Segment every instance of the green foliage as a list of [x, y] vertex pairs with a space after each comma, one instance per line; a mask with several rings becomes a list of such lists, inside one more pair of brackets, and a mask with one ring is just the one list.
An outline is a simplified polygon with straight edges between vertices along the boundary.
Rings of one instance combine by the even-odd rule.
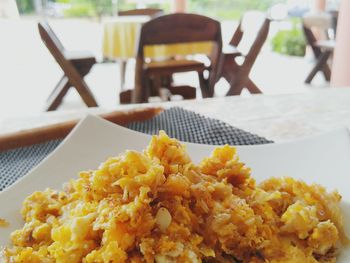
[[63, 3], [67, 3], [71, 5], [72, 6], [64, 11], [64, 15], [68, 17], [86, 17], [97, 16], [99, 17], [103, 15], [112, 15], [113, 10], [112, 1], [113, 0], [58, 0], [58, 1]]
[[99, 17], [103, 15], [112, 15], [113, 13], [113, 5], [112, 0], [91, 0], [92, 4], [96, 13]]
[[[283, 0], [188, 0], [188, 12], [197, 13], [215, 18], [219, 20], [229, 19], [234, 20], [238, 20], [245, 11], [254, 9], [255, 10], [259, 10], [266, 11], [271, 6], [276, 3], [285, 1]], [[76, 16], [78, 17], [91, 16], [113, 15], [116, 10], [127, 10], [136, 8], [136, 4], [128, 0], [52, 0], [45, 0], [48, 1], [68, 4], [71, 6], [64, 11], [64, 15], [69, 17]], [[30, 13], [34, 11], [34, 0], [16, 0], [21, 13]], [[166, 12], [171, 12], [171, 4], [173, 0], [167, 0], [169, 1], [164, 1], [159, 4], [147, 5], [150, 7], [161, 8]], [[113, 7], [113, 2], [116, 3]]]
[[90, 17], [95, 16], [95, 11], [93, 7], [90, 3], [74, 3], [76, 4], [72, 4], [72, 6], [64, 11], [64, 16], [69, 17]]
[[16, 0], [17, 5], [20, 13], [30, 13], [34, 12], [34, 5], [33, 0]]
[[243, 14], [245, 12], [249, 10], [260, 10], [265, 11], [275, 3], [281, 2], [281, 0], [219, 0], [215, 1], [211, 0], [188, 0], [188, 11], [205, 15], [221, 20], [227, 19], [238, 20]]
[[288, 30], [282, 30], [280, 31], [273, 37], [271, 42], [273, 51], [277, 52], [278, 53], [284, 54], [292, 56], [303, 56], [305, 55], [306, 43], [304, 35], [300, 27], [299, 27], [294, 23], [292, 29]]
[[[188, 0], [188, 12], [198, 13], [204, 15], [210, 16], [220, 20], [229, 19], [239, 19], [245, 11], [254, 9], [255, 10], [259, 10], [266, 11], [271, 6], [276, 3], [283, 1], [284, 0]], [[111, 15], [113, 10], [112, 0], [55, 0], [58, 1], [62, 1], [71, 3], [73, 9], [76, 2], [80, 2], [78, 10], [88, 12], [88, 8], [82, 8], [80, 3], [89, 3], [95, 14], [99, 16], [106, 14]], [[136, 4], [126, 0], [118, 0], [115, 8], [118, 10], [127, 10], [136, 8]], [[162, 8], [166, 13], [171, 11], [171, 0], [158, 4], [148, 5], [148, 7]], [[71, 14], [73, 14], [78, 12], [68, 12]]]

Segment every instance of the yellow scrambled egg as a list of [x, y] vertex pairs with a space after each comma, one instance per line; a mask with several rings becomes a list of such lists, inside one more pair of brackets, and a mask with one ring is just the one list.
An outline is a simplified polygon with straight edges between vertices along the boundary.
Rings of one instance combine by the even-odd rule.
[[21, 212], [25, 223], [22, 229], [12, 232], [12, 245], [2, 250], [2, 261], [7, 262], [53, 262], [64, 263], [87, 262], [148, 263], [185, 262], [291, 262], [295, 263], [322, 262], [334, 262], [342, 241], [344, 241], [342, 219], [339, 207], [340, 195], [336, 192], [329, 193], [320, 185], [311, 185], [289, 178], [272, 178], [257, 185], [250, 175], [250, 169], [240, 162], [234, 147], [226, 146], [216, 148], [210, 157], [206, 158], [198, 165], [193, 164], [184, 146], [174, 139], [169, 138], [163, 131], [158, 136], [154, 136], [145, 152], [128, 151], [121, 155], [110, 158], [96, 170], [81, 172], [78, 178], [70, 181], [59, 191], [49, 189], [34, 193], [25, 199]]

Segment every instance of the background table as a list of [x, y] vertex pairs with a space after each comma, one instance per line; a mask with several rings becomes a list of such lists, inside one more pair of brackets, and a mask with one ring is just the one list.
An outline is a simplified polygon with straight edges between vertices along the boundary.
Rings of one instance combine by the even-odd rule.
[[245, 98], [237, 96], [221, 98], [206, 99], [199, 101], [188, 101], [172, 102], [153, 104], [145, 104], [121, 106], [111, 109], [94, 108], [71, 111], [61, 111], [38, 114], [34, 116], [30, 116], [6, 119], [0, 119], [0, 133], [12, 132], [78, 118], [82, 117], [88, 113], [94, 114], [106, 112], [113, 110], [129, 109], [135, 107], [161, 106], [165, 108], [175, 106], [179, 106], [196, 112], [206, 116], [222, 120], [229, 124], [278, 142], [283, 142], [317, 134], [330, 130], [346, 126], [350, 127], [350, 87], [348, 88], [342, 88], [320, 89], [311, 91], [307, 93], [276, 95], [255, 95]]
[[[146, 22], [150, 20], [150, 16], [120, 16], [103, 22], [103, 57], [110, 59], [126, 59], [135, 58], [138, 38], [142, 25]], [[204, 54], [210, 54], [212, 46], [209, 42], [196, 42], [192, 43], [167, 45], [158, 45], [145, 47], [145, 57], [152, 58], [165, 58], [176, 55], [189, 55], [197, 53]]]
[[136, 53], [136, 44], [139, 33], [143, 23], [149, 21], [150, 17], [148, 16], [122, 16], [103, 21], [103, 39], [102, 52], [104, 57], [111, 60], [118, 59], [127, 59], [134, 58]]

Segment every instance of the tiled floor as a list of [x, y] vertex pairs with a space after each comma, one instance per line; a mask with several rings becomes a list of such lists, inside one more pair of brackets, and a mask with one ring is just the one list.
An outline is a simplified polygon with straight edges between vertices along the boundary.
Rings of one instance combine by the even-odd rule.
[[[0, 117], [31, 115], [42, 111], [46, 98], [62, 74], [60, 69], [41, 42], [37, 31], [35, 19], [26, 18], [19, 21], [12, 21], [0, 20]], [[324, 88], [328, 86], [324, 81], [322, 76], [317, 76], [312, 86], [304, 85], [303, 81], [314, 63], [310, 57], [300, 58], [281, 56], [270, 51], [268, 43], [254, 66], [251, 76], [265, 94], [289, 93], [304, 92], [309, 89]], [[97, 58], [101, 59], [101, 25], [95, 21], [82, 20], [58, 20], [51, 23], [64, 44], [69, 49], [87, 49], [94, 52]], [[114, 63], [105, 63], [96, 65], [86, 79], [101, 107], [114, 108], [118, 106], [118, 96], [119, 86], [118, 65]], [[85, 107], [75, 90], [71, 90], [65, 100], [60, 110], [71, 108]], [[189, 82], [198, 85], [196, 75], [189, 73], [174, 78], [179, 82]], [[134, 63], [132, 60], [127, 67], [126, 86], [133, 87], [133, 71]], [[217, 95], [223, 94], [228, 87], [226, 81], [220, 81], [217, 85]], [[228, 23], [225, 28], [230, 31], [230, 27]], [[226, 33], [226, 38], [231, 37]]]

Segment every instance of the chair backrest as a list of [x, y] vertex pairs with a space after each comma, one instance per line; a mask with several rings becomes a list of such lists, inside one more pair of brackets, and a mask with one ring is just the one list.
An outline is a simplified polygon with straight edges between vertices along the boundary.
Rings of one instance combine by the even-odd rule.
[[323, 30], [327, 30], [331, 28], [332, 28], [332, 23], [333, 23], [331, 14], [327, 12], [319, 12], [315, 13], [307, 13], [307, 14], [303, 16], [302, 21], [304, 25], [308, 28], [317, 28]]
[[337, 10], [331, 10], [333, 11], [329, 11], [329, 12], [331, 16], [332, 24], [332, 28], [334, 36], [332, 37], [336, 38], [336, 34], [338, 21], [339, 11]]
[[315, 35], [311, 29], [307, 26], [303, 24], [303, 26], [302, 26], [307, 43], [312, 49], [315, 57], [319, 57], [322, 52], [320, 47], [316, 44], [318, 40], [317, 39]]
[[[64, 71], [67, 67], [67, 64], [71, 64], [70, 63], [65, 57], [64, 52], [65, 50], [62, 44], [50, 26], [47, 21], [42, 21], [38, 23], [38, 27], [41, 38], [44, 43], [56, 61], [61, 67]], [[69, 65], [68, 68], [71, 68], [71, 65]]]
[[57, 51], [61, 53], [63, 53], [65, 49], [61, 42], [48, 23], [49, 22], [43, 21], [42, 21], [38, 23], [39, 32], [41, 37], [41, 38], [51, 53], [55, 56], [53, 53], [57, 53]]
[[[318, 57], [322, 52], [321, 53], [321, 48], [317, 45], [317, 41], [322, 40], [322, 38], [328, 39], [329, 38], [328, 31], [332, 26], [332, 18], [330, 14], [326, 13], [309, 13], [311, 14], [306, 14], [302, 19], [302, 26], [307, 43], [312, 49], [315, 56], [316, 57]], [[312, 31], [316, 29], [319, 34], [316, 35], [314, 31]]]
[[78, 72], [69, 60], [65, 57], [64, 53], [65, 50], [62, 44], [57, 37], [49, 25], [46, 21], [43, 21], [38, 23], [38, 27], [41, 38], [44, 43], [52, 55], [65, 73], [65, 74], [71, 78], [71, 81], [75, 82], [75, 81], [80, 79], [79, 73]]
[[240, 46], [240, 50], [244, 53], [248, 53], [249, 49], [253, 44], [262, 28], [266, 18], [266, 14], [260, 11], [248, 11], [243, 15], [233, 36], [229, 43], [231, 45], [236, 47]]
[[195, 14], [176, 13], [158, 17], [149, 21], [142, 26], [139, 41], [138, 52], [138, 56], [143, 57], [144, 47], [148, 45], [160, 45], [199, 42], [212, 41], [221, 48], [222, 43], [220, 22], [204, 16]]
[[256, 37], [251, 46], [246, 56], [244, 64], [246, 63], [250, 64], [249, 60], [252, 60], [251, 64], [252, 63], [254, 63], [264, 44], [265, 43], [269, 33], [270, 23], [271, 22], [270, 18], [266, 17], [265, 18], [258, 32], [257, 33]]
[[146, 8], [142, 9], [134, 9], [130, 10], [120, 11], [118, 13], [119, 16], [138, 16], [136, 15], [143, 16], [147, 16], [156, 17], [162, 15], [163, 15], [164, 11], [162, 9], [150, 8]]
[[[335, 35], [335, 22], [334, 17], [331, 13], [325, 12], [318, 12], [316, 13], [309, 13], [305, 15], [302, 19], [302, 24], [306, 39], [309, 45], [312, 46], [318, 41], [323, 40], [327, 40], [334, 37]], [[333, 36], [330, 34], [333, 29]]]
[[245, 59], [242, 66], [246, 65], [250, 69], [254, 63], [264, 44], [268, 36], [270, 25], [271, 20], [264, 14], [260, 12], [250, 11], [243, 16], [230, 42], [231, 45], [238, 46], [243, 41], [241, 40], [249, 34], [248, 38], [251, 38], [251, 41], [247, 41], [250, 43], [244, 43], [247, 45], [245, 55]]

